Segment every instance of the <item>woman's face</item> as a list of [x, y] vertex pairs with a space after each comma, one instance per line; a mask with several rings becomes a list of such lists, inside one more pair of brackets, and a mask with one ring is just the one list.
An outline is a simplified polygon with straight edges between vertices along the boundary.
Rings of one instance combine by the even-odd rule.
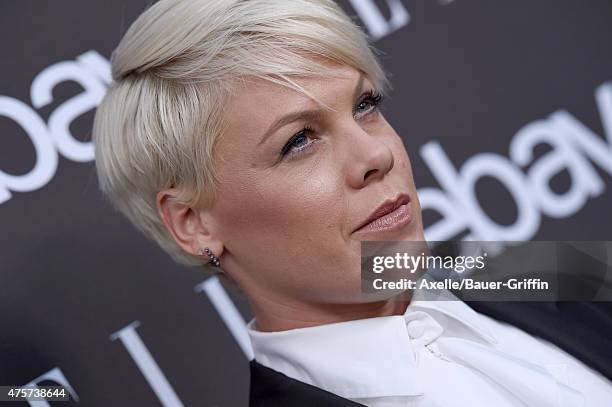
[[[421, 213], [409, 159], [402, 141], [377, 108], [378, 93], [369, 80], [352, 67], [333, 65], [338, 78], [308, 78], [295, 81], [333, 112], [302, 93], [265, 81], [255, 81], [244, 84], [230, 101], [227, 112], [228, 128], [217, 144], [217, 169], [220, 182], [217, 201], [210, 212], [217, 238], [224, 244], [221, 262], [224, 268], [250, 296], [322, 303], [350, 303], [362, 301], [360, 269], [360, 240], [423, 240]], [[401, 194], [409, 195], [411, 216], [392, 229], [355, 232], [384, 201], [397, 198]]]

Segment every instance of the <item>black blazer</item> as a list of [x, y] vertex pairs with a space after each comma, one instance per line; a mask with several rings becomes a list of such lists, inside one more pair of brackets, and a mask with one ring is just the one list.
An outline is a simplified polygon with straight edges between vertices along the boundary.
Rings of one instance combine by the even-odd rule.
[[[599, 372], [612, 381], [612, 303], [606, 302], [466, 302], [474, 309], [495, 319], [507, 322], [533, 335], [538, 336], [551, 342]], [[250, 364], [251, 379], [250, 386], [250, 407], [309, 407], [362, 406], [362, 405], [338, 396], [316, 387], [291, 378], [281, 373], [266, 367], [253, 360]]]

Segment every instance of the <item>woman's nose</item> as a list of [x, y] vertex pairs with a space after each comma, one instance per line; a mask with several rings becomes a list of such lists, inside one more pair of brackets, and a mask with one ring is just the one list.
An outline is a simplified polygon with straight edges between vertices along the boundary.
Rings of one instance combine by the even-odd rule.
[[362, 188], [375, 181], [381, 179], [393, 168], [394, 162], [394, 158], [392, 150], [388, 142], [383, 135], [371, 134], [355, 123], [350, 132], [350, 137], [347, 138], [347, 147], [349, 150], [348, 159], [346, 164], [348, 169], [348, 181], [351, 187], [358, 189]]

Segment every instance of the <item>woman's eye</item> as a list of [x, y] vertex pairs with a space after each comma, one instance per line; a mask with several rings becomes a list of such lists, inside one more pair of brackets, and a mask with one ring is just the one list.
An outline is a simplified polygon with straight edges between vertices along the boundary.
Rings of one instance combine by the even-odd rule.
[[361, 116], [365, 115], [374, 110], [379, 106], [382, 100], [382, 94], [377, 92], [369, 92], [362, 96], [362, 97], [356, 106], [354, 110], [354, 115]]
[[[288, 158], [293, 158], [303, 153], [305, 153], [316, 140], [312, 140], [310, 137], [314, 131], [311, 127], [307, 126], [292, 136], [284, 146], [281, 151], [281, 158], [290, 157]], [[369, 91], [362, 95], [356, 106], [354, 107], [353, 114], [356, 118], [361, 118], [377, 110], [383, 98], [382, 94], [376, 91]]]
[[371, 104], [369, 100], [364, 100], [366, 101], [362, 101], [357, 107], [357, 111], [359, 112], [368, 111], [371, 106]]
[[292, 148], [296, 148], [300, 149], [301, 148], [308, 143], [308, 139], [305, 135], [301, 135], [296, 138], [293, 141], [290, 146]]
[[283, 148], [281, 152], [282, 156], [299, 154], [299, 153], [307, 148], [312, 143], [309, 140], [309, 136], [313, 131], [310, 127], [306, 127], [294, 135], [287, 143]]

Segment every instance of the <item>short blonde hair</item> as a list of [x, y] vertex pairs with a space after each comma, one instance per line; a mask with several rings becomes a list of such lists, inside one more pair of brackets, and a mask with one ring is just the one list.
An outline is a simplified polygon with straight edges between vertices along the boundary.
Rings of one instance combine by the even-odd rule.
[[323, 61], [330, 61], [351, 66], [363, 72], [382, 90], [386, 84], [386, 78], [365, 35], [332, 0], [161, 0], [142, 13], [130, 27], [113, 53], [111, 59], [113, 82], [96, 112], [92, 136], [95, 144], [95, 161], [100, 189], [106, 194], [113, 206], [125, 215], [144, 234], [155, 241], [178, 262], [187, 265], [200, 265], [207, 262], [182, 250], [166, 229], [157, 211], [156, 196], [159, 191], [173, 186], [182, 192], [180, 198], [192, 206], [213, 204], [216, 184], [214, 157], [215, 142], [223, 130], [223, 110], [234, 85], [245, 78], [260, 78], [304, 91], [290, 78], [323, 75], [330, 69]]

